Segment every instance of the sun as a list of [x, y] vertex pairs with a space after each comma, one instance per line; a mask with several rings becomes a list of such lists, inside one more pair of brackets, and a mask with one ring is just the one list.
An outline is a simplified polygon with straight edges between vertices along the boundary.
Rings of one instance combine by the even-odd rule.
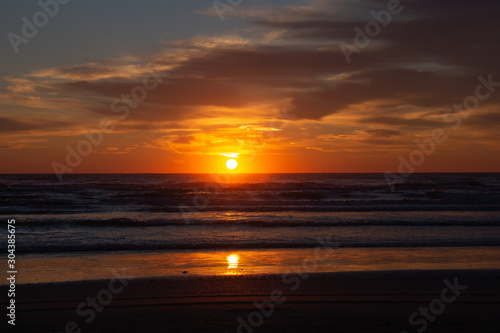
[[237, 161], [234, 159], [228, 159], [226, 163], [226, 167], [231, 170], [235, 169], [238, 165]]

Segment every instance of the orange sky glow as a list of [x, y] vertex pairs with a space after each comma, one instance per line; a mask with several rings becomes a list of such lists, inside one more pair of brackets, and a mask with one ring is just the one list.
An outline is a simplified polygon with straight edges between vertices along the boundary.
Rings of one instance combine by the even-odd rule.
[[[499, 135], [500, 79], [496, 57], [485, 49], [453, 51], [438, 46], [449, 34], [445, 28], [438, 36], [410, 29], [413, 21], [421, 18], [416, 10], [409, 9], [398, 17], [371, 46], [352, 56], [353, 62], [348, 64], [338, 41], [353, 43], [353, 26], [363, 26], [364, 18], [338, 16], [340, 3], [333, 1], [305, 1], [302, 6], [269, 6], [259, 9], [243, 6], [226, 18], [234, 25], [224, 31], [214, 24], [213, 30], [204, 31], [202, 24], [188, 36], [174, 33], [162, 39], [148, 41], [154, 49], [123, 52], [117, 50], [111, 55], [67, 57], [58, 64], [34, 59], [32, 65], [2, 71], [0, 90], [1, 173], [197, 173], [228, 172], [225, 164], [229, 156], [235, 155], [239, 165], [233, 172], [246, 173], [329, 172], [396, 172], [402, 159], [409, 160], [413, 151], [421, 149], [419, 143], [431, 140], [437, 128], [447, 137], [440, 143], [433, 142], [432, 153], [425, 153], [424, 161], [415, 167], [416, 172], [500, 172]], [[483, 83], [482, 94], [489, 93], [470, 113], [450, 112], [455, 104], [465, 103]], [[216, 14], [203, 7], [188, 13], [195, 19], [218, 20]], [[457, 25], [452, 14], [449, 19], [435, 14], [443, 26]], [[473, 38], [481, 36], [481, 30], [470, 27], [467, 33]], [[333, 27], [324, 23], [325, 14], [338, 24]], [[397, 28], [408, 26], [407, 36], [398, 35]], [[26, 62], [29, 55], [27, 50], [18, 57]], [[457, 48], [469, 39], [456, 41]], [[485, 87], [484, 80], [495, 82]]]

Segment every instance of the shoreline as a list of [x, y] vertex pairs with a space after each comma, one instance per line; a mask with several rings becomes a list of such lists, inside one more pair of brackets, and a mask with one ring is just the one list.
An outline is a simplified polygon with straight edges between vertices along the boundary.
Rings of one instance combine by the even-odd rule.
[[[126, 269], [131, 275], [139, 277], [151, 277], [192, 275], [207, 276], [263, 274], [279, 274], [288, 270], [292, 270], [307, 273], [320, 273], [354, 271], [427, 270], [460, 269], [500, 269], [500, 247], [430, 247], [408, 248], [331, 248], [329, 253], [327, 248], [321, 248], [321, 255], [325, 257], [320, 260], [314, 260], [314, 248], [255, 249], [251, 250], [242, 249], [226, 250], [198, 250], [108, 253], [77, 253], [40, 255], [18, 255], [23, 264], [17, 275], [17, 284], [74, 281], [100, 279], [108, 279], [112, 277], [112, 271]], [[310, 260], [314, 261], [315, 265], [311, 266]], [[0, 285], [7, 285], [3, 280]]]

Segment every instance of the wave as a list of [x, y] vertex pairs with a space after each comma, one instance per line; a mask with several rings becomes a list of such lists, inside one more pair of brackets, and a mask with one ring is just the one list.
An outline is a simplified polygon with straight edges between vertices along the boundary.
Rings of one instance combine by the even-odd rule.
[[493, 227], [500, 227], [500, 217], [489, 220], [485, 220], [481, 219], [475, 220], [451, 219], [447, 220], [394, 220], [390, 221], [386, 220], [365, 220], [319, 221], [311, 220], [307, 221], [299, 220], [251, 220], [239, 219], [223, 220], [219, 219], [210, 221], [196, 220], [173, 219], [151, 220], [120, 218], [116, 218], [104, 220], [90, 220], [86, 219], [80, 220], [52, 219], [40, 220], [18, 220], [16, 223], [24, 228], [37, 227], [59, 227], [63, 226], [99, 228], [108, 227], [157, 227], [180, 226], [201, 226], [205, 227], [225, 225], [230, 226], [243, 226], [263, 228], [296, 227], [352, 227], [375, 226], [415, 226], [438, 227], [454, 226]]
[[182, 201], [177, 202], [173, 205], [167, 204], [163, 201], [137, 203], [135, 199], [128, 202], [122, 202], [119, 206], [108, 203], [89, 203], [80, 202], [76, 203], [63, 200], [59, 201], [48, 200], [41, 202], [30, 200], [22, 201], [0, 208], [0, 215], [10, 215], [14, 213], [22, 215], [43, 215], [50, 214], [54, 215], [113, 211], [153, 213], [179, 213], [183, 211], [188, 213], [207, 212], [408, 212], [455, 211], [459, 212], [470, 211], [500, 211], [500, 198], [489, 196], [488, 200], [480, 200], [476, 198], [478, 202], [472, 202], [468, 200], [453, 200], [437, 202], [430, 200], [403, 199], [398, 201], [384, 200], [377, 200], [365, 201], [361, 200], [327, 201], [310, 201], [306, 202], [288, 201], [274, 201], [260, 202], [241, 200], [235, 200], [223, 202], [219, 201], [211, 201], [203, 206], [187, 205]]
[[[60, 214], [85, 212], [121, 211], [148, 212], [178, 212], [181, 205], [199, 211], [333, 211], [379, 211], [454, 210], [459, 211], [500, 210], [500, 174], [414, 174], [403, 183], [396, 185], [396, 191], [392, 192], [386, 182], [383, 174], [269, 174], [239, 175], [229, 183], [215, 183], [211, 175], [153, 175], [68, 175], [67, 180], [61, 183], [56, 182], [54, 175], [0, 175], [0, 214], [20, 213], [25, 214]], [[197, 201], [203, 205], [195, 207]]]
[[[35, 245], [27, 247], [21, 247], [17, 252], [21, 254], [37, 254], [89, 253], [132, 252], [161, 251], [200, 250], [227, 250], [250, 249], [273, 249], [296, 248], [314, 248], [321, 246], [318, 242], [292, 243], [258, 242], [240, 243], [202, 243], [156, 244], [151, 242], [139, 244], [93, 244], [91, 247], [83, 245], [67, 244]], [[468, 241], [439, 241], [403, 242], [362, 242], [342, 243], [330, 247], [334, 248], [404, 248], [427, 247], [458, 247], [499, 246], [498, 241], [490, 240], [470, 240]]]

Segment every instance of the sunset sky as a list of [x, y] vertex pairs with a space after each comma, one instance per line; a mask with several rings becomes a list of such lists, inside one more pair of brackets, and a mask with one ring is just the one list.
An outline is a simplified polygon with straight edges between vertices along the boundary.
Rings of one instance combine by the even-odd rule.
[[[349, 55], [350, 64], [341, 46], [355, 47], [356, 27], [363, 31], [368, 23], [375, 20], [372, 13], [388, 12], [387, 1], [349, 0], [311, 0], [307, 1], [245, 0], [223, 13], [223, 21], [210, 1], [73, 0], [66, 4], [26, 43], [19, 44], [17, 54], [7, 35], [12, 32], [22, 37], [23, 16], [33, 23], [33, 15], [41, 10], [37, 0], [2, 2], [0, 13], [1, 42], [0, 57], [0, 173], [53, 173], [54, 165], [66, 167], [67, 173], [220, 172], [230, 156], [238, 160], [238, 172], [376, 172], [397, 171], [401, 156], [406, 159], [419, 147], [415, 142], [430, 141], [437, 128], [445, 137], [415, 170], [421, 172], [500, 171], [500, 36], [500, 1], [403, 0], [389, 22], [373, 33], [368, 43]], [[450, 114], [454, 105], [466, 102], [481, 100], [477, 109]], [[85, 152], [81, 157], [67, 161], [68, 151]], [[133, 93], [141, 100], [126, 99]]]

